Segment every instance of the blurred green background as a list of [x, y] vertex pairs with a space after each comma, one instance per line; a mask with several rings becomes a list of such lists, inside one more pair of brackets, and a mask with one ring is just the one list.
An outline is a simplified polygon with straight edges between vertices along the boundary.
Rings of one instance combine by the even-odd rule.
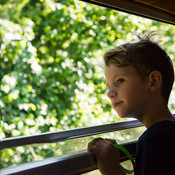
[[[96, 125], [120, 121], [122, 120], [111, 109], [110, 101], [106, 98], [106, 87], [103, 72], [103, 67], [102, 56], [107, 50], [127, 41], [132, 41], [137, 38], [135, 34], [143, 34], [151, 30], [157, 30], [161, 35], [161, 45], [169, 54], [175, 64], [175, 26], [120, 12], [90, 4], [77, 0], [0, 0], [0, 63], [1, 99], [0, 97], [1, 116], [0, 139], [12, 137], [23, 136], [56, 131]], [[34, 145], [14, 148], [1, 151], [1, 158], [0, 167], [3, 168], [23, 163], [63, 154], [68, 152], [85, 149], [87, 144], [93, 137], [59, 143], [51, 144]], [[144, 128], [138, 128], [121, 132], [117, 134], [111, 133], [105, 136], [115, 138], [118, 142], [136, 138], [143, 132]], [[169, 106], [172, 112], [175, 113], [175, 87], [171, 95]]]

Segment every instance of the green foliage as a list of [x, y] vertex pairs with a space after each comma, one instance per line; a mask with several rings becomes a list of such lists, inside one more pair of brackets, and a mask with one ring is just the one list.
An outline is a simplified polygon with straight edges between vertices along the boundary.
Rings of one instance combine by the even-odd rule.
[[[61, 0], [57, 1], [51, 0], [7, 0], [0, 2], [0, 31], [1, 63], [1, 97], [0, 101], [1, 111], [1, 138], [13, 137], [68, 129], [112, 122], [121, 120], [111, 111], [111, 107], [106, 95], [106, 87], [103, 75], [103, 69], [100, 61], [103, 54], [110, 48], [127, 41], [131, 41], [135, 39], [134, 33], [144, 33], [149, 30], [159, 30], [163, 35], [163, 45], [174, 61], [175, 35], [175, 27], [173, 26], [123, 13], [89, 4], [76, 0]], [[63, 149], [68, 148], [67, 143], [54, 144], [41, 146], [8, 149], [1, 152], [1, 166], [2, 168], [21, 163], [48, 157], [64, 153]], [[174, 96], [172, 94], [170, 104], [171, 111], [175, 111], [175, 107], [173, 103]]]

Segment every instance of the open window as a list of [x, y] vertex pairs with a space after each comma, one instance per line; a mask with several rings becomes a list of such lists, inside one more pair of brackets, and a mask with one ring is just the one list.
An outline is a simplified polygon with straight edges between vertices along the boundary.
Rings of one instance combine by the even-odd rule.
[[[150, 30], [156, 30], [160, 31], [165, 39], [163, 44], [174, 62], [175, 34], [175, 3], [171, 1], [166, 1], [166, 5], [159, 0], [150, 1], [138, 0], [94, 0], [81, 1], [77, 0], [48, 1], [46, 0], [35, 1], [1, 1], [0, 10], [3, 17], [0, 17], [1, 75], [1, 98], [0, 102], [1, 110], [1, 139], [0, 143], [1, 153], [1, 174], [79, 174], [88, 172], [96, 169], [96, 163], [92, 154], [86, 150], [87, 143], [97, 136], [108, 137], [115, 139], [126, 147], [134, 157], [137, 139], [145, 129], [140, 122], [133, 120], [121, 120], [111, 109], [110, 103], [106, 96], [106, 87], [103, 73], [102, 56], [108, 49], [116, 45], [121, 44], [127, 40], [131, 41], [135, 39], [135, 33], [144, 33]], [[170, 108], [175, 114], [175, 90], [173, 89], [170, 100]], [[121, 155], [121, 161], [127, 160], [127, 156]]]

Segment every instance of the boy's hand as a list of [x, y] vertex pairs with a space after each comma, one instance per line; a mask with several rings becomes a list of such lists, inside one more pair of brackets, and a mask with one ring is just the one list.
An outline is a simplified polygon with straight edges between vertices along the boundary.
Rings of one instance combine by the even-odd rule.
[[98, 167], [100, 171], [103, 175], [123, 175], [125, 174], [122, 170], [119, 165], [119, 157], [120, 153], [118, 149], [113, 145], [114, 143], [115, 145], [116, 141], [111, 139], [106, 139], [98, 138], [96, 139], [95, 139], [88, 144], [88, 150], [92, 151], [95, 154], [97, 162]]

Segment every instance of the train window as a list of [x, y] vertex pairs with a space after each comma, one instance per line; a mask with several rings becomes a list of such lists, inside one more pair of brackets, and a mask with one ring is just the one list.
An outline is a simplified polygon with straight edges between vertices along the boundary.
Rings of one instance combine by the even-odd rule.
[[[136, 39], [136, 34], [142, 34], [154, 30], [159, 31], [161, 35], [162, 47], [167, 50], [175, 65], [174, 49], [175, 47], [175, 25], [165, 23], [166, 18], [161, 22], [144, 16], [140, 17], [127, 11], [119, 9], [111, 9], [110, 5], [101, 6], [98, 1], [89, 1], [90, 3], [77, 0], [61, 0], [57, 1], [51, 0], [28, 1], [24, 0], [20, 1], [9, 1], [0, 1], [0, 27], [1, 81], [1, 97], [0, 101], [1, 113], [1, 139], [25, 136], [50, 132], [62, 131], [124, 121], [133, 121], [130, 119], [120, 119], [111, 108], [111, 104], [106, 95], [107, 90], [103, 70], [102, 58], [104, 53], [111, 48], [128, 41], [132, 41]], [[39, 160], [79, 150], [86, 149], [87, 142], [95, 137], [82, 138], [51, 144], [43, 144], [5, 149], [1, 151], [1, 169], [35, 160]], [[138, 129], [127, 129], [119, 132], [102, 135], [117, 139], [119, 141], [125, 141], [137, 138], [146, 128], [142, 127]], [[175, 113], [175, 85], [171, 94], [169, 106], [172, 112]]]

